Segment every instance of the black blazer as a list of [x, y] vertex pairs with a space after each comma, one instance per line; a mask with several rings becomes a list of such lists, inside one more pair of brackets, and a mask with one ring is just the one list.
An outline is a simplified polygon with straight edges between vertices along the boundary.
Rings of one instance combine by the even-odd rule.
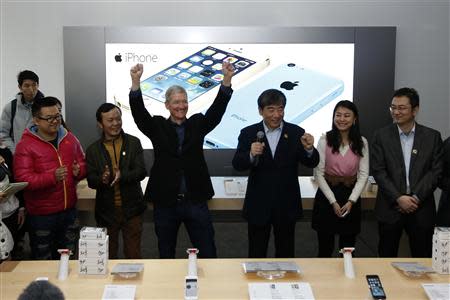
[[275, 156], [273, 157], [266, 137], [263, 138], [266, 146], [263, 153], [260, 158], [257, 166], [251, 163], [250, 158], [250, 151], [251, 145], [256, 139], [256, 135], [258, 131], [264, 131], [264, 127], [262, 122], [241, 129], [238, 146], [232, 162], [233, 166], [236, 170], [242, 171], [250, 169], [247, 188], [243, 210], [243, 216], [249, 223], [257, 225], [265, 224], [272, 221], [282, 221], [289, 222], [294, 221], [302, 215], [302, 207], [300, 189], [298, 181], [298, 164], [299, 162], [308, 167], [313, 168], [319, 163], [319, 154], [315, 148], [310, 158], [304, 149], [300, 139], [305, 132], [303, 129], [296, 125], [290, 123], [284, 122], [282, 132], [276, 149]]
[[[146, 209], [147, 204], [143, 199], [143, 195], [140, 182], [147, 176], [144, 164], [143, 150], [139, 139], [122, 131], [122, 136], [123, 142], [120, 151], [120, 155], [119, 168], [121, 173], [121, 177], [119, 182], [123, 213], [126, 220], [141, 214]], [[108, 184], [106, 186], [102, 181], [102, 176], [105, 166], [108, 165], [110, 170], [113, 170], [112, 164], [110, 156], [103, 143], [103, 137], [89, 146], [86, 151], [87, 178], [88, 186], [96, 191], [95, 216], [97, 222], [103, 224], [112, 225], [115, 220], [115, 214], [114, 197], [115, 189]], [[111, 182], [113, 180], [111, 172]]]
[[437, 219], [437, 225], [440, 226], [450, 227], [450, 137], [444, 141], [443, 152], [443, 172], [441, 180], [439, 186], [442, 190], [441, 199], [440, 197]]
[[213, 103], [205, 114], [198, 113], [193, 115], [185, 121], [185, 135], [181, 155], [178, 154], [178, 137], [175, 129], [171, 121], [160, 116], [151, 116], [144, 105], [141, 91], [130, 92], [130, 104], [134, 120], [138, 127], [152, 142], [154, 150], [154, 162], [150, 174], [149, 182], [146, 189], [145, 198], [160, 206], [170, 206], [175, 204], [180, 188], [181, 178], [184, 173], [188, 197], [194, 202], [203, 202], [212, 198], [214, 192], [203, 152], [204, 137], [218, 125], [232, 96], [221, 87]]
[[[406, 193], [406, 174], [398, 127], [396, 124], [392, 124], [375, 132], [371, 146], [371, 162], [370, 162], [372, 173], [378, 185], [378, 190], [375, 211], [378, 221], [391, 224], [397, 222], [403, 216], [397, 209], [397, 198]], [[440, 133], [435, 130], [416, 123], [414, 141], [411, 156], [409, 175], [410, 189], [410, 193], [417, 196], [420, 201], [418, 211], [408, 215], [425, 227], [434, 226], [436, 213], [434, 197], [433, 193], [437, 187], [442, 170], [442, 141]]]

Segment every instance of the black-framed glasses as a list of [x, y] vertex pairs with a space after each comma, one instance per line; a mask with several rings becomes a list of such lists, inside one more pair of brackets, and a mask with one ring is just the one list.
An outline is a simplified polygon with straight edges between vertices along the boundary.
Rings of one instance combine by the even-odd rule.
[[402, 105], [398, 106], [392, 105], [389, 107], [389, 109], [391, 112], [395, 111], [404, 112], [410, 109], [411, 106], [406, 106]]
[[38, 116], [38, 119], [48, 121], [46, 122], [51, 123], [55, 121], [60, 121], [62, 120], [62, 116], [59, 114], [54, 116], [42, 117]]

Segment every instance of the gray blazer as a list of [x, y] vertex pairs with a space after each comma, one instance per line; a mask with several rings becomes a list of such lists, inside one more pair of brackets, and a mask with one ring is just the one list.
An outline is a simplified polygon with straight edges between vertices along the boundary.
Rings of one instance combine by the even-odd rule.
[[[375, 211], [378, 221], [391, 224], [399, 221], [402, 215], [397, 209], [397, 205], [396, 199], [406, 193], [406, 174], [403, 156], [397, 124], [392, 124], [375, 132], [371, 147], [371, 172], [375, 179], [378, 185], [378, 190]], [[442, 170], [442, 141], [440, 133], [433, 129], [420, 125], [416, 123], [414, 141], [410, 164], [409, 178], [411, 194], [416, 195], [420, 199], [419, 207], [417, 211], [409, 215], [423, 226], [428, 227], [434, 226], [435, 222], [436, 212], [434, 197], [433, 193], [437, 187]]]

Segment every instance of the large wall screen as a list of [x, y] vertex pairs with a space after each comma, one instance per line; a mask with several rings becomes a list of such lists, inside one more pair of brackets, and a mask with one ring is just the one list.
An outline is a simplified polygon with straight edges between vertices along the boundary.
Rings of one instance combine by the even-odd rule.
[[[144, 63], [144, 74], [140, 83], [147, 109], [151, 114], [169, 116], [164, 104], [164, 93], [171, 84], [182, 85], [188, 91], [189, 114], [206, 112], [218, 90], [221, 80], [220, 63], [225, 59], [231, 61], [237, 71], [233, 81], [234, 94], [220, 125], [204, 139], [205, 156], [212, 175], [223, 176], [236, 174], [230, 166], [240, 129], [261, 120], [256, 101], [259, 94], [267, 88], [281, 89], [287, 96], [285, 121], [298, 124], [314, 135], [316, 140], [331, 127], [332, 111], [337, 101], [344, 99], [353, 100], [359, 109], [362, 133], [370, 140], [374, 130], [391, 122], [388, 108], [394, 88], [396, 28], [392, 27], [122, 27], [64, 27], [65, 107], [67, 123], [86, 148], [100, 136], [96, 128], [95, 112], [99, 105], [107, 101], [121, 105], [125, 131], [140, 138], [145, 149], [149, 167], [152, 161], [153, 153], [151, 141], [140, 133], [133, 122], [129, 108], [128, 95], [130, 84], [129, 68], [136, 63]], [[310, 170], [299, 168], [299, 174], [310, 174]]]
[[266, 89], [273, 88], [281, 90], [287, 97], [287, 105], [285, 111], [285, 120], [302, 126], [317, 139], [330, 128], [332, 110], [338, 100], [353, 98], [354, 44], [220, 44], [137, 44], [107, 43], [105, 49], [106, 81], [106, 98], [108, 102], [114, 103], [121, 107], [123, 112], [123, 126], [125, 131], [139, 137], [145, 149], [152, 149], [151, 141], [138, 130], [133, 120], [128, 101], [130, 81], [129, 69], [136, 63], [142, 63], [144, 67], [141, 88], [147, 110], [153, 115], [169, 116], [164, 104], [166, 90], [173, 85], [179, 85], [187, 90], [189, 105], [189, 115], [205, 112], [214, 100], [222, 79], [221, 65], [224, 60], [231, 62], [235, 69], [233, 84], [234, 94], [221, 123], [212, 132], [206, 136], [204, 144], [205, 149], [236, 149], [240, 128], [262, 121], [257, 108], [257, 98]]

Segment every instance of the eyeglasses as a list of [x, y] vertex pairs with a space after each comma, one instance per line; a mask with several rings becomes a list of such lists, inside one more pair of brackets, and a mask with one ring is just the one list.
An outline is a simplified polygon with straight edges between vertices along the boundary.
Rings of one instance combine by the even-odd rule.
[[61, 121], [62, 117], [59, 113], [58, 115], [45, 117], [46, 118], [42, 117], [39, 116], [38, 119], [48, 121], [46, 122], [51, 123], [55, 121]]
[[411, 106], [399, 106], [391, 105], [389, 108], [390, 111], [393, 112], [395, 111], [404, 112], [410, 109]]

